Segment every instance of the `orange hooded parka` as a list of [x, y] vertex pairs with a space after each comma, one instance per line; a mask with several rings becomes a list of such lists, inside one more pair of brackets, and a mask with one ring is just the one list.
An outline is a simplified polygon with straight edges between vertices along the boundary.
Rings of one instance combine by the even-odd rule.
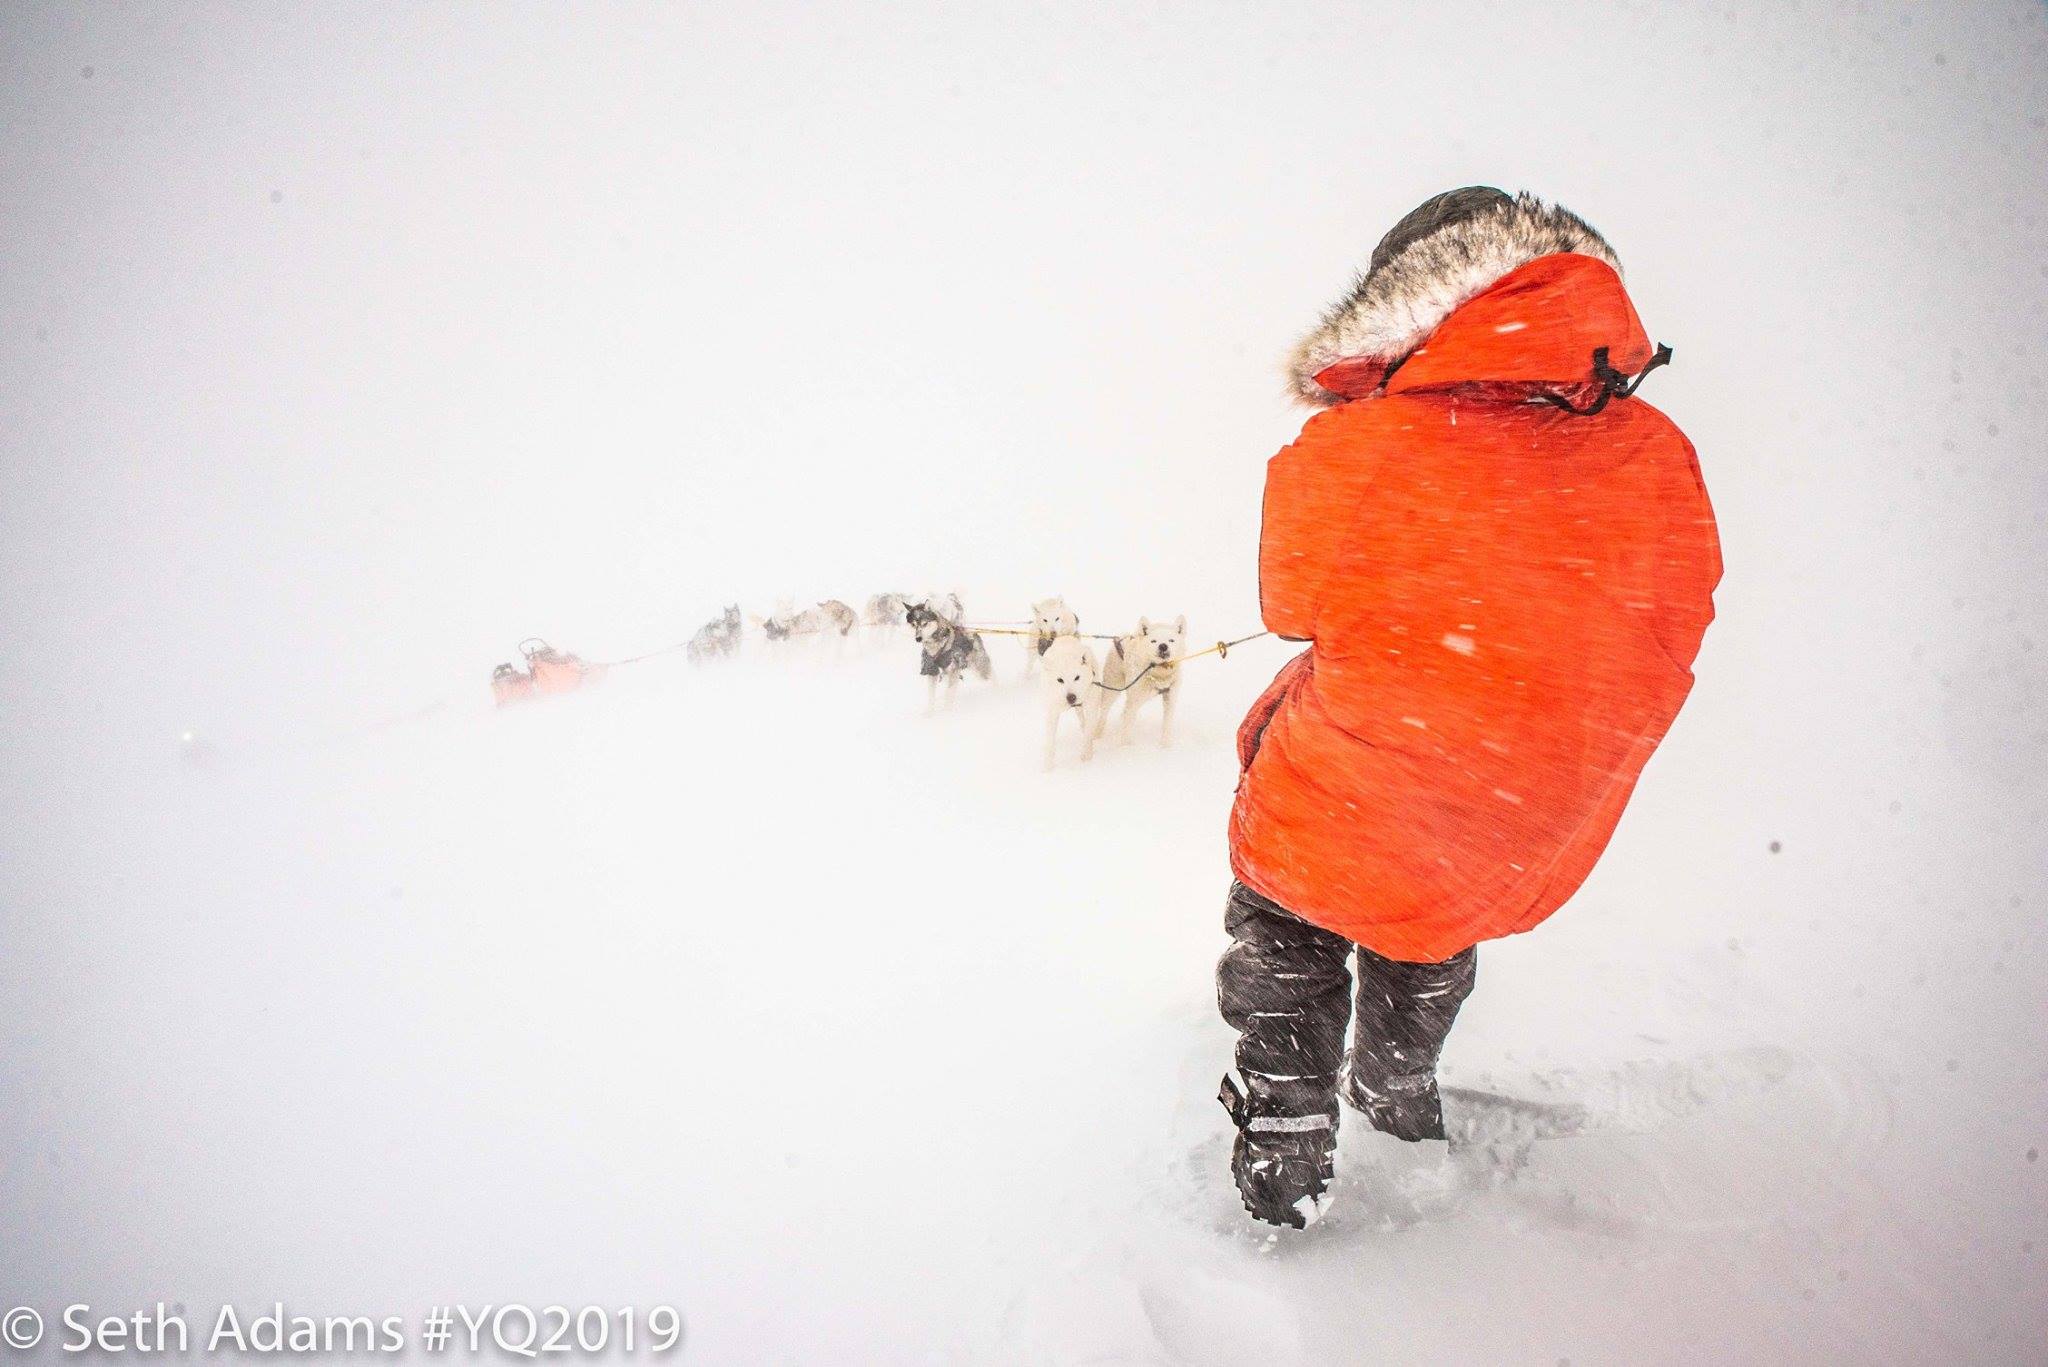
[[1684, 702], [1721, 569], [1715, 523], [1692, 447], [1671, 421], [1625, 388], [1654, 358], [1607, 243], [1575, 215], [1523, 195], [1421, 237], [1372, 270], [1295, 353], [1294, 385], [1322, 410], [1269, 462], [1259, 563], [1262, 617], [1273, 632], [1310, 643], [1258, 701], [1239, 732], [1241, 777], [1230, 820], [1231, 862], [1240, 881], [1305, 918], [1393, 959], [1433, 962], [1539, 923], [1576, 891], [1607, 844], [1644, 766]]

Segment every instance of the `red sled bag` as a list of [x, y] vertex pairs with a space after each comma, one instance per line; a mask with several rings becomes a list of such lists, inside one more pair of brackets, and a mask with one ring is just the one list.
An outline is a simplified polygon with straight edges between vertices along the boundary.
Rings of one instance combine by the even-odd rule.
[[571, 692], [601, 680], [605, 668], [600, 665], [591, 665], [572, 653], [559, 652], [540, 638], [531, 638], [520, 645], [528, 665], [534, 691], [541, 695], [557, 695]]

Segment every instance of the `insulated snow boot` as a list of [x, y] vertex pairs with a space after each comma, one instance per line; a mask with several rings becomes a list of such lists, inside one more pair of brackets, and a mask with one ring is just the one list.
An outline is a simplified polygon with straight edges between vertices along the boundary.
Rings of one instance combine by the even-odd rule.
[[1273, 1225], [1304, 1229], [1323, 1215], [1334, 1174], [1336, 1123], [1334, 1114], [1286, 1115], [1268, 1114], [1255, 1095], [1247, 1098], [1230, 1075], [1224, 1075], [1218, 1097], [1238, 1130], [1232, 1153], [1232, 1174], [1245, 1209], [1256, 1219]]
[[1376, 1085], [1368, 1084], [1349, 1060], [1339, 1079], [1340, 1092], [1346, 1102], [1361, 1113], [1375, 1129], [1409, 1142], [1446, 1138], [1437, 1080], [1432, 1062], [1431, 1070], [1382, 1078]]
[[1357, 950], [1352, 1042], [1339, 1075], [1338, 1090], [1377, 1129], [1407, 1142], [1446, 1138], [1437, 1079], [1438, 1061], [1447, 1036], [1476, 979], [1476, 949], [1469, 949], [1437, 964], [1390, 960], [1360, 945]]

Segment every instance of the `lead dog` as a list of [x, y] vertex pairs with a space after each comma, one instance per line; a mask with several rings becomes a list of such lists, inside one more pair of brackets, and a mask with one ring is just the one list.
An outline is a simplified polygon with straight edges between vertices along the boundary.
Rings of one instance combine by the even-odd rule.
[[912, 604], [907, 608], [906, 619], [920, 647], [920, 674], [927, 679], [927, 715], [935, 708], [938, 685], [943, 678], [946, 686], [946, 702], [950, 706], [962, 673], [971, 670], [984, 681], [992, 678], [993, 668], [985, 645], [979, 636], [923, 604]]
[[1101, 719], [1114, 695], [1098, 687], [1099, 673], [1092, 649], [1076, 635], [1066, 634], [1051, 640], [1042, 655], [1033, 655], [1042, 668], [1041, 686], [1045, 707], [1043, 766], [1048, 772], [1054, 768], [1059, 719], [1070, 714], [1074, 716], [1081, 736], [1081, 758], [1084, 763], [1092, 759], [1095, 740], [1101, 728]]
[[[1186, 633], [1186, 619], [1184, 615], [1171, 622], [1156, 622], [1141, 617], [1136, 632], [1116, 639], [1104, 659], [1101, 672], [1103, 685], [1123, 697], [1119, 744], [1131, 740], [1136, 713], [1150, 699], [1158, 697], [1162, 712], [1161, 746], [1170, 746], [1173, 718], [1178, 696], [1179, 673]], [[1098, 732], [1107, 721], [1108, 707], [1104, 708], [1097, 718]]]

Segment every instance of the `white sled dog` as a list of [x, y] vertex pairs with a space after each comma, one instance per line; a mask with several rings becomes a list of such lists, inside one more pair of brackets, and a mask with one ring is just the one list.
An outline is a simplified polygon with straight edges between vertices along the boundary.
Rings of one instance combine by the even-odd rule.
[[1081, 738], [1081, 758], [1084, 763], [1092, 759], [1095, 742], [1112, 695], [1098, 686], [1099, 673], [1094, 653], [1086, 642], [1072, 634], [1061, 635], [1049, 642], [1042, 656], [1033, 655], [1042, 668], [1041, 688], [1045, 706], [1043, 768], [1050, 772], [1054, 767], [1060, 718], [1071, 714], [1075, 718]]
[[1029, 634], [1024, 637], [1027, 677], [1035, 670], [1055, 640], [1061, 637], [1074, 636], [1078, 631], [1078, 618], [1059, 595], [1031, 605], [1031, 623]]
[[770, 642], [781, 642], [799, 638], [824, 637], [834, 639], [842, 645], [857, 631], [859, 620], [852, 607], [838, 600], [826, 600], [801, 612], [792, 612], [786, 604], [760, 623], [765, 635]]
[[890, 631], [905, 624], [908, 600], [904, 595], [893, 593], [881, 593], [870, 596], [865, 606], [863, 621], [866, 627]]
[[859, 616], [851, 606], [841, 600], [824, 600], [802, 615], [803, 619], [811, 623], [814, 632], [832, 641], [834, 657], [843, 655], [849, 644], [858, 646], [860, 621]]
[[761, 629], [767, 641], [771, 643], [786, 643], [799, 634], [798, 627], [799, 615], [794, 608], [792, 599], [785, 597], [779, 599], [765, 618], [749, 615], [749, 620]]
[[733, 655], [738, 651], [742, 636], [740, 607], [736, 604], [725, 608], [721, 615], [698, 629], [686, 646], [686, 657], [691, 664], [700, 665], [716, 658]]
[[[1171, 745], [1173, 717], [1178, 696], [1180, 662], [1186, 636], [1186, 619], [1184, 615], [1169, 623], [1141, 617], [1136, 631], [1113, 642], [1101, 666], [1102, 683], [1123, 699], [1118, 743], [1130, 742], [1137, 711], [1151, 698], [1158, 697], [1162, 711], [1161, 746]], [[1097, 720], [1098, 731], [1107, 722], [1108, 707], [1104, 707]]]
[[911, 604], [907, 611], [907, 621], [920, 647], [920, 673], [927, 681], [926, 713], [934, 710], [939, 682], [943, 679], [946, 686], [946, 702], [950, 706], [962, 673], [971, 670], [984, 681], [992, 678], [993, 668], [982, 638], [923, 604]]
[[855, 637], [859, 626], [859, 617], [851, 606], [841, 600], [825, 600], [805, 612], [800, 619], [811, 624], [811, 630], [819, 633], [847, 638]]

